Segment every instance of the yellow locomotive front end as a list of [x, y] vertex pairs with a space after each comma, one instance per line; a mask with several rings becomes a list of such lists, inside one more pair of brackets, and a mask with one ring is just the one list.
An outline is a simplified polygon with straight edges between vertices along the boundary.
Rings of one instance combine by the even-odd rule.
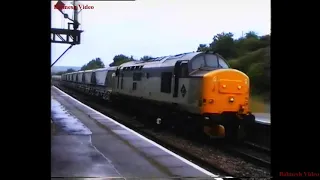
[[241, 72], [237, 70], [233, 69], [221, 69], [212, 71], [204, 75], [203, 79], [202, 94], [202, 101], [201, 114], [220, 114], [229, 112], [230, 113], [236, 113], [240, 115], [249, 113], [249, 80], [248, 76]]
[[200, 110], [201, 114], [204, 118], [205, 124], [205, 132], [210, 135], [214, 134], [215, 135], [229, 137], [231, 138], [238, 137], [238, 133], [240, 128], [249, 127], [246, 125], [251, 125], [256, 120], [249, 110], [250, 81], [248, 76], [242, 72], [234, 69], [218, 69], [207, 73], [203, 76], [202, 91], [202, 96]]

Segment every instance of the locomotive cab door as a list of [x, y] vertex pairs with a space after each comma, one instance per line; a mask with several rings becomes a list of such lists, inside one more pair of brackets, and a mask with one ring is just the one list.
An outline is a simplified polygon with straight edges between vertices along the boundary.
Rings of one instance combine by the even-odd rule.
[[113, 71], [111, 77], [111, 89], [114, 89], [116, 86], [116, 75], [115, 71]]
[[117, 78], [117, 89], [119, 89], [120, 79], [120, 68], [122, 67], [117, 67], [115, 74], [115, 75]]
[[178, 97], [179, 89], [179, 80], [180, 78], [184, 78], [188, 77], [188, 61], [177, 61], [174, 68], [174, 88], [173, 97]]

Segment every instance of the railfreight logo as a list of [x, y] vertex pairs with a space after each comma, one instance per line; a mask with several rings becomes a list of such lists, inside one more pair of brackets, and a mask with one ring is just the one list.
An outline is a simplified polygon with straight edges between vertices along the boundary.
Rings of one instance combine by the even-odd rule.
[[63, 1], [59, 1], [54, 5], [54, 9], [60, 10], [59, 11], [72, 9], [73, 11], [73, 9], [78, 10], [90, 9], [94, 9], [94, 6], [93, 6], [86, 4], [82, 4], [78, 3], [74, 5], [72, 4], [69, 5], [62, 2]]

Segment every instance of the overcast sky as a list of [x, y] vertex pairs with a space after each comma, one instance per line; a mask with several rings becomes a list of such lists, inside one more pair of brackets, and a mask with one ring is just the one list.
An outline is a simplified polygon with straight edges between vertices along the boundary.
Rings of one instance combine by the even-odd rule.
[[[214, 35], [223, 31], [235, 33], [235, 37], [240, 37], [242, 32], [255, 31], [260, 35], [269, 34], [271, 30], [270, 0], [160, 0], [115, 1], [80, 1], [81, 4], [86, 5], [93, 6], [95, 9], [85, 9], [80, 12], [79, 19], [83, 32], [81, 38], [81, 44], [74, 46], [55, 64], [58, 66], [81, 66], [87, 63], [94, 58], [100, 57], [107, 67], [111, 63], [114, 56], [120, 54], [124, 54], [138, 59], [145, 55], [157, 57], [158, 56], [172, 55], [187, 52], [196, 51], [198, 45], [203, 43], [207, 44], [211, 42]], [[68, 21], [64, 19], [61, 13], [53, 8], [55, 1], [52, 1], [52, 27], [57, 28], [66, 28]], [[67, 49], [69, 45], [51, 43], [51, 62], [53, 62]]]

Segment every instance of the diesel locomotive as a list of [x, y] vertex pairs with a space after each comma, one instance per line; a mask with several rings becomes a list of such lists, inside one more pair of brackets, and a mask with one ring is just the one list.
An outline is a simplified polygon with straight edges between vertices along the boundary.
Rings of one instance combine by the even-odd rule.
[[218, 53], [202, 52], [191, 52], [169, 56], [158, 57], [143, 61], [133, 61], [122, 64], [118, 66], [92, 70], [67, 73], [62, 75], [60, 83], [65, 86], [75, 88], [89, 94], [100, 97], [108, 101], [112, 104], [129, 107], [132, 111], [136, 111], [145, 115], [149, 121], [157, 125], [165, 126], [167, 125], [186, 128], [192, 133], [204, 133], [210, 136], [217, 137], [235, 138], [239, 136], [239, 132], [255, 122], [255, 116], [249, 111], [250, 85], [250, 79], [246, 74], [238, 70], [230, 68], [227, 62]]

